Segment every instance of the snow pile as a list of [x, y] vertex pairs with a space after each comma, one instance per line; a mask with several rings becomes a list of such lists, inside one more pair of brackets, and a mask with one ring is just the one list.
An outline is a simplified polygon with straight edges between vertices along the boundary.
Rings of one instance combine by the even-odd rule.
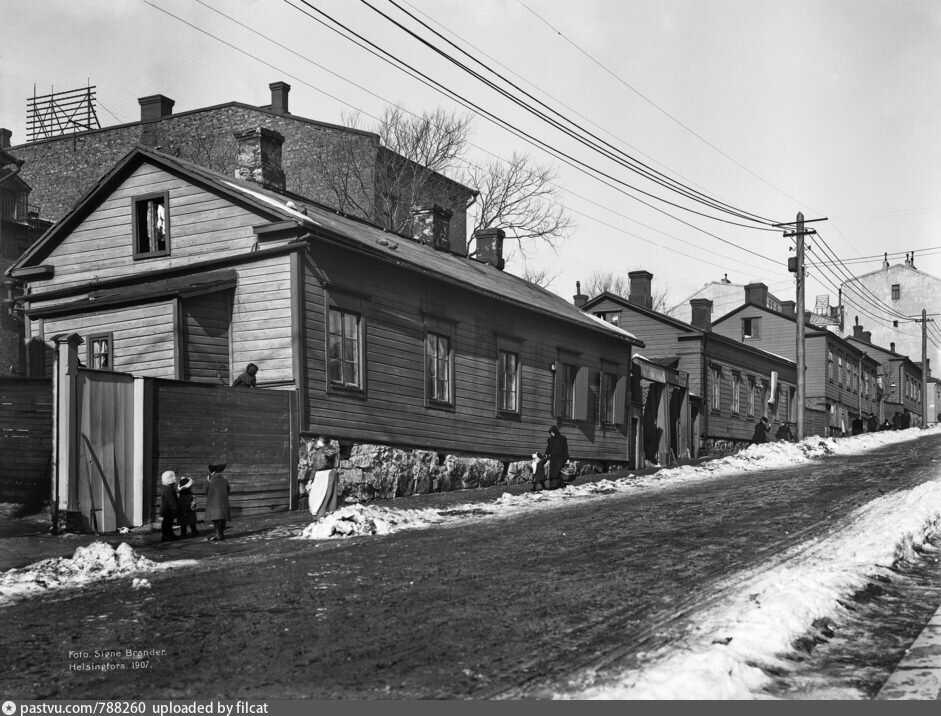
[[[103, 580], [113, 579], [171, 568], [170, 565], [161, 565], [135, 553], [129, 544], [123, 542], [116, 548], [104, 542], [98, 541], [86, 546], [77, 548], [72, 557], [62, 557], [46, 559], [22, 568], [9, 570], [0, 574], [0, 606], [20, 598], [33, 596], [51, 591], [77, 587]], [[142, 586], [149, 587], [149, 581], [135, 579], [132, 585], [135, 589]], [[171, 566], [180, 566], [185, 562], [177, 561]], [[191, 560], [185, 560], [189, 564], [196, 564]]]
[[650, 475], [638, 476], [631, 474], [614, 479], [595, 479], [560, 490], [504, 494], [495, 501], [465, 504], [456, 509], [401, 509], [370, 504], [358, 504], [344, 507], [306, 526], [297, 538], [316, 540], [331, 539], [367, 535], [383, 535], [407, 529], [420, 529], [435, 525], [455, 525], [471, 519], [508, 518], [521, 513], [554, 508], [565, 502], [608, 495], [629, 493], [639, 489], [655, 487], [664, 488], [687, 482], [715, 479], [739, 473], [798, 465], [831, 454], [857, 454], [886, 444], [914, 439], [930, 432], [941, 431], [941, 426], [926, 430], [885, 431], [838, 439], [811, 436], [798, 443], [778, 442], [751, 446], [735, 454], [698, 465], [663, 469]]
[[614, 684], [594, 686], [573, 697], [581, 699], [740, 699], [762, 697], [761, 689], [771, 681], [762, 667], [788, 670], [788, 663], [782, 656], [793, 651], [792, 643], [825, 619], [837, 619], [845, 608], [839, 603], [866, 586], [871, 576], [885, 573], [898, 559], [912, 556], [913, 549], [941, 530], [941, 481], [935, 479], [909, 490], [883, 496], [853, 511], [828, 537], [802, 544], [755, 571], [739, 576], [719, 590], [723, 596], [691, 617], [695, 629], [679, 644], [670, 645], [646, 668], [623, 673]]

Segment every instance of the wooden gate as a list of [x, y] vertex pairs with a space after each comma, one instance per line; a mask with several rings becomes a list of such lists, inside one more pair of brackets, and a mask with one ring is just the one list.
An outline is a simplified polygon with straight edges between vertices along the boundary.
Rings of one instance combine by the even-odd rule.
[[78, 446], [76, 481], [74, 487], [75, 511], [79, 513], [82, 529], [97, 532], [111, 532], [121, 527], [133, 527], [134, 503], [141, 498], [140, 487], [134, 479], [133, 429], [134, 421], [134, 381], [133, 376], [117, 373], [79, 369], [77, 385], [77, 424]]

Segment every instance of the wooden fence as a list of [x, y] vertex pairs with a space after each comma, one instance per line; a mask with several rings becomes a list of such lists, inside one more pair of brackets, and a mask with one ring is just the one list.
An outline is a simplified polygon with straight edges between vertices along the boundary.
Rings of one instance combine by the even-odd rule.
[[270, 513], [296, 507], [296, 468], [298, 452], [298, 431], [295, 423], [297, 394], [293, 391], [250, 389], [156, 379], [146, 389], [152, 401], [153, 438], [152, 489], [150, 496], [150, 511], [154, 514], [158, 501], [161, 472], [168, 470], [193, 478], [198, 502], [203, 506], [209, 463], [223, 463], [227, 465], [224, 473], [231, 486], [230, 500], [233, 517]]
[[50, 497], [53, 413], [52, 380], [48, 378], [24, 378], [0, 377], [0, 502], [18, 504], [30, 510], [37, 510]]

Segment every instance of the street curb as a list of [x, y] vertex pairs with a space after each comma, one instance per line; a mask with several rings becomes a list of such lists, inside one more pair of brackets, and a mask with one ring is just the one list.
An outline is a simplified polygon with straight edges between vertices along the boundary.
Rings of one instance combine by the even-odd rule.
[[875, 700], [938, 700], [941, 696], [941, 608], [933, 616], [876, 696]]

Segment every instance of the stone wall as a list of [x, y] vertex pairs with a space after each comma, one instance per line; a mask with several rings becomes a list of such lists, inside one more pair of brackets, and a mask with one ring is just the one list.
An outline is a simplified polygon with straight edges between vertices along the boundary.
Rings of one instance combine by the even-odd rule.
[[[532, 479], [531, 460], [504, 462], [495, 458], [443, 455], [431, 450], [407, 449], [375, 444], [353, 445], [348, 455], [339, 461], [340, 502], [352, 503], [458, 490], [527, 483]], [[299, 459], [298, 479], [304, 483], [310, 478], [311, 470], [309, 456], [313, 454], [315, 439], [302, 438]], [[579, 476], [606, 472], [605, 464], [594, 461], [573, 461]], [[339, 449], [339, 443], [332, 441], [333, 448]], [[606, 468], [617, 469], [624, 466], [612, 466]]]

